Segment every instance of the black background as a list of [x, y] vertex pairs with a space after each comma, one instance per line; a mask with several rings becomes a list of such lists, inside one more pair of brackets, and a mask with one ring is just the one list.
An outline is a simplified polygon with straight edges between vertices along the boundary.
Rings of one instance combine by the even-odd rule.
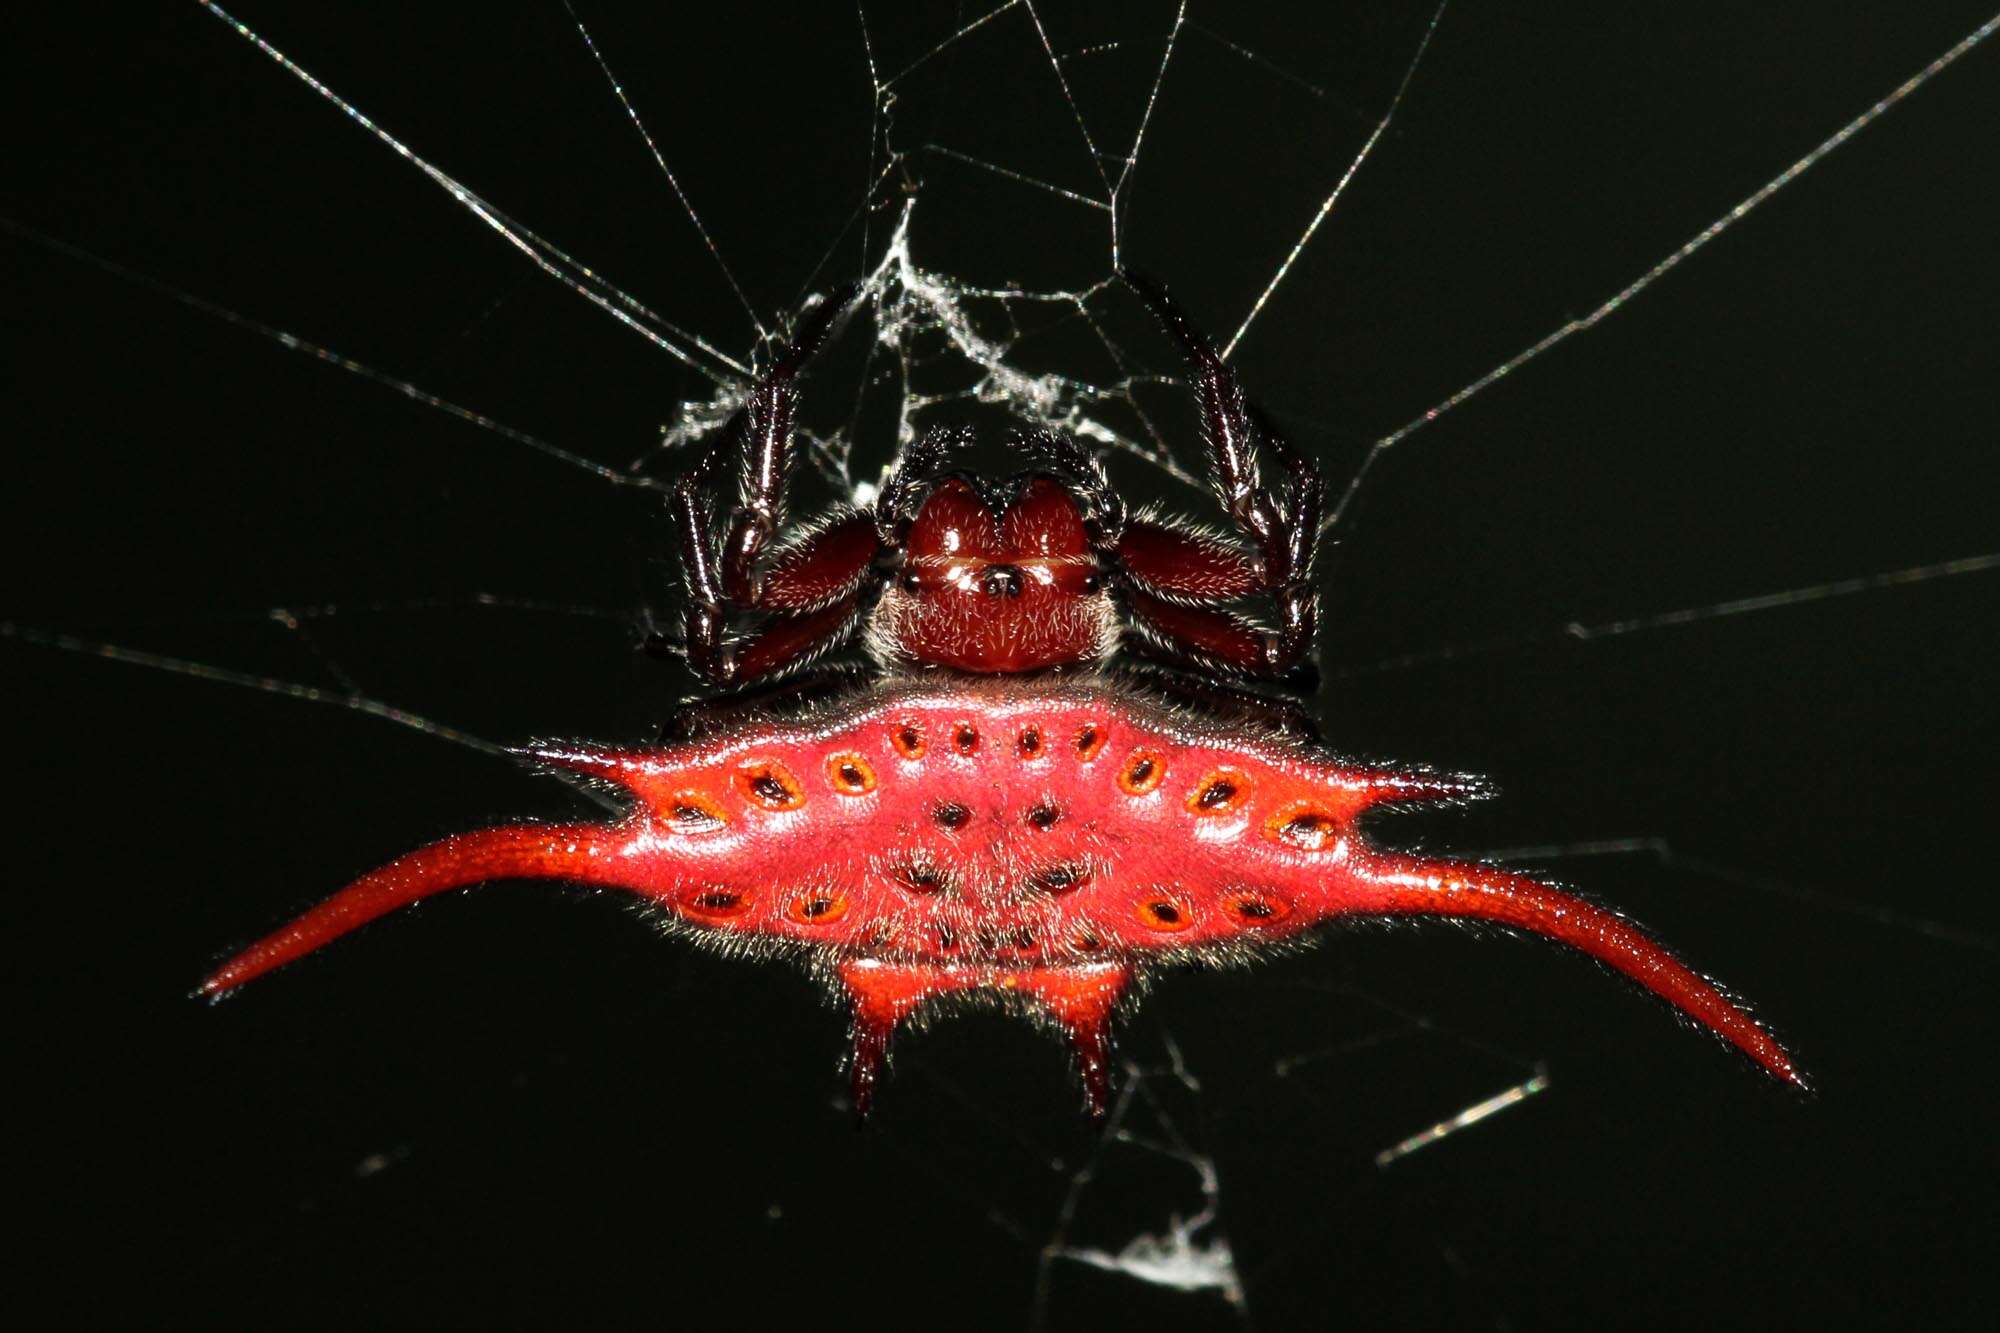
[[[2000, 47], [1982, 48], [1634, 305], [1393, 450], [1365, 488], [1325, 576], [1328, 669], [1502, 637], [1530, 643], [1329, 683], [1322, 712], [1341, 748], [1494, 774], [1506, 795], [1477, 812], [1391, 831], [1466, 849], [1652, 837], [1674, 854], [1567, 858], [1558, 866], [1754, 997], [1821, 1080], [1816, 1101], [1789, 1098], [1590, 969], [1546, 949], [1441, 930], [1356, 934], [1253, 973], [1172, 977], [1128, 1026], [1128, 1052], [1151, 1065], [1175, 1042], [1202, 1089], [1148, 1079], [1217, 1178], [1254, 1326], [1960, 1324], [1985, 1304], [1995, 1197], [1987, 1079], [1994, 983], [1994, 572], [1579, 644], [1560, 630], [1993, 551], [1999, 204], [1991, 185]], [[1093, 1149], [1056, 1049], [1026, 1029], [973, 1019], [906, 1041], [876, 1122], [857, 1135], [837, 1101], [842, 1018], [797, 975], [656, 940], [614, 901], [515, 884], [404, 914], [213, 1009], [180, 998], [211, 961], [367, 867], [444, 831], [575, 808], [561, 789], [467, 750], [338, 710], [1, 641], [14, 719], [8, 915], [19, 977], [15, 1212], [48, 1242], [25, 1270], [75, 1302], [292, 1324], [758, 1324], [797, 1316], [1022, 1328], [1065, 1187]], [[13, 235], [4, 241], [9, 457], [1, 618], [291, 680], [339, 683], [265, 608], [392, 603], [311, 621], [312, 640], [371, 695], [494, 739], [642, 736], [685, 681], [629, 651], [667, 531], [646, 493], [616, 490]], [[1235, 357], [1253, 393], [1339, 477], [1374, 437], [1618, 288], [1979, 23], [1977, 6], [1930, 4], [1920, 16], [1815, 5], [1448, 12], [1398, 125]], [[18, 224], [335, 348], [608, 463], [637, 456], [699, 381], [540, 276], [404, 164], [195, 6], [107, 9], [11, 39], [5, 214]], [[555, 7], [251, 6], [240, 16], [425, 154], [687, 326], [747, 353], [743, 317]], [[1211, 328], [1231, 329], [1393, 93], [1428, 11], [1401, 6], [1198, 11], [1183, 33], [1126, 199], [1127, 258], [1163, 276]], [[731, 7], [731, 18], [592, 4], [581, 8], [762, 315], [793, 307], [863, 194], [870, 83], [853, 13]], [[1102, 193], [1024, 9], [940, 55], [895, 103], [899, 147], [936, 142], [1080, 192]], [[1108, 275], [1105, 215], [933, 153], [917, 155], [919, 261], [975, 282], [1080, 288]], [[1172, 6], [1044, 10], [1068, 66], [1099, 147], [1129, 144]], [[1191, 1171], [1155, 1152], [1111, 1146], [1072, 1238], [1111, 1249], [1199, 1204]], [[1056, 1262], [1042, 1311], [1049, 1325], [1229, 1326], [1228, 1306]], [[1550, 1091], [1384, 1171], [1374, 1152], [1541, 1066]], [[959, 26], [940, 6], [867, 6], [878, 64], [899, 69]], [[613, 608], [625, 621], [413, 606], [481, 591]], [[1103, 296], [1104, 319], [1156, 370], [1174, 367], [1123, 296]], [[848, 231], [818, 282], [857, 271], [862, 237]], [[1058, 360], [1061, 327], [1022, 355]]]

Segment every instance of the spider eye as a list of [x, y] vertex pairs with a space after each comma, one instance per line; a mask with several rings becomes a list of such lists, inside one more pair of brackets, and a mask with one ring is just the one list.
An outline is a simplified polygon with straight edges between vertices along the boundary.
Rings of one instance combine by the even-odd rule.
[[979, 588], [987, 597], [1016, 599], [1021, 596], [1025, 585], [1023, 571], [1017, 566], [1004, 563], [996, 563], [988, 566], [980, 576]]

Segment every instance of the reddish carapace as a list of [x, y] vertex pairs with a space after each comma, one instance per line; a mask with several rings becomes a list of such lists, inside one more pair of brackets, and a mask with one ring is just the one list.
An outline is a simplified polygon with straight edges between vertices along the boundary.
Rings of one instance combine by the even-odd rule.
[[[628, 891], [654, 904], [673, 926], [714, 945], [798, 956], [843, 992], [852, 1009], [854, 1105], [866, 1113], [898, 1024], [951, 1001], [995, 1000], [1060, 1030], [1074, 1047], [1092, 1112], [1106, 1109], [1113, 1012], [1151, 969], [1180, 960], [1246, 960], [1337, 918], [1439, 917], [1496, 924], [1554, 939], [1614, 968], [1723, 1038], [1776, 1078], [1803, 1085], [1791, 1056], [1730, 998], [1618, 915], [1534, 879], [1491, 866], [1383, 851], [1363, 836], [1361, 817], [1387, 803], [1448, 802], [1479, 793], [1472, 779], [1344, 763], [1309, 739], [1283, 692], [1308, 685], [1316, 603], [1310, 576], [1323, 488], [1317, 471], [1254, 420], [1229, 368], [1156, 287], [1133, 283], [1189, 357], [1218, 498], [1244, 545], [1155, 519], [1128, 518], [1098, 460], [1059, 434], [1026, 433], [1019, 447], [1045, 465], [998, 483], [948, 468], [965, 434], [939, 431], [919, 439], [874, 504], [779, 546], [797, 376], [843, 303], [827, 301], [753, 389], [738, 425], [737, 502], [717, 521], [726, 449], [711, 452], [675, 490], [689, 594], [683, 637], [664, 645], [718, 687], [780, 676], [865, 631], [876, 670], [824, 688], [788, 681], [796, 711], [782, 714], [724, 699], [738, 717], [684, 743], [643, 748], [543, 747], [528, 758], [625, 789], [632, 805], [616, 823], [518, 824], [444, 839], [371, 872], [222, 966], [200, 989], [218, 996], [404, 904], [448, 890], [505, 878], [547, 878]], [[1112, 665], [1123, 645], [1146, 650], [1156, 665], [1143, 680]], [[1259, 480], [1259, 445], [1285, 468], [1280, 488]], [[1231, 609], [1261, 599], [1265, 624]]]

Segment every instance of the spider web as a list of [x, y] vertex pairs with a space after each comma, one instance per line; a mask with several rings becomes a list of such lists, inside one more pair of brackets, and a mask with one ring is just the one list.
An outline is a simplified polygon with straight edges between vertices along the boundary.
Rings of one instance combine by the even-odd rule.
[[[131, 459], [112, 420], [83, 452], [113, 472], [55, 483], [56, 513], [111, 551], [26, 594], [7, 635], [379, 716], [411, 731], [408, 751], [293, 714], [209, 713], [225, 744], [209, 792], [247, 800], [243, 736], [267, 728], [310, 782], [268, 775], [335, 827], [250, 843], [222, 901], [193, 908], [174, 959], [131, 950], [168, 981], [285, 895], [307, 896], [418, 838], [549, 794], [433, 756], [552, 734], [635, 735], [680, 683], [618, 665], [580, 677], [565, 659], [624, 662], [632, 626], [672, 605], [656, 494], [721, 429], [786, 321], [837, 283], [859, 281], [864, 306], [813, 378], [804, 429], [820, 502], [867, 499], [897, 446], [936, 421], [1045, 424], [1104, 448], [1131, 496], [1205, 515], [1199, 454], [1172, 355], [1112, 276], [1126, 262], [1162, 276], [1232, 353], [1255, 396], [1348, 490], [1329, 561], [1328, 729], [1344, 747], [1500, 773], [1515, 809], [1394, 831], [1545, 865], [1604, 892], [1767, 1003], [1840, 1072], [1855, 1014], [1815, 1011], [1781, 941], [1838, 967], [1933, 978], [1881, 1026], [1990, 998], [1994, 940], [1971, 893], [1868, 893], [1865, 843], [1896, 836], [1950, 785], [1888, 739], [1823, 774], [1773, 681], [1892, 737], [1991, 731], [1960, 659], [1991, 616], [1992, 525], [1970, 495], [1972, 371], [1889, 348], [1957, 346], [1967, 368], [1993, 361], [1943, 310], [1986, 310], [1976, 205], [1952, 229], [1884, 201], [1953, 191], [1978, 112], [1980, 13], [1861, 30], [1685, 15], [1599, 34], [1410, 5], [1334, 20], [1161, 4], [1114, 15], [1015, 1], [951, 12], [863, 3], [853, 14], [725, 31], [586, 5], [496, 17], [478, 31], [243, 11], [245, 45], [214, 15], [172, 26], [154, 62], [214, 61], [218, 104], [185, 135], [121, 152], [57, 127], [55, 186], [8, 207], [32, 269], [61, 252], [53, 308], [99, 328], [115, 287], [170, 309], [151, 342], [218, 335], [206, 458]], [[1428, 935], [1347, 943], [1245, 975], [1169, 978], [1126, 1034], [1127, 1082], [1105, 1135], [1081, 1135], [1045, 1042], [978, 1018], [906, 1040], [877, 1125], [821, 1177], [776, 1139], [827, 1133], [836, 1020], [745, 1055], [745, 1024], [800, 1025], [797, 991], [700, 957], [663, 962], [621, 919], [561, 922], [566, 958], [612, 957], [604, 978], [571, 975], [578, 1013], [616, 1012], [592, 1038], [551, 1038], [548, 1015], [503, 999], [474, 1022], [422, 973], [441, 952], [544, 967], [552, 920], [526, 898], [433, 913], [366, 971], [381, 994], [275, 998], [241, 1031], [168, 1045], [266, 1075], [318, 1110], [280, 1113], [275, 1139], [324, 1138], [308, 1153], [214, 1138], [195, 1160], [295, 1219], [270, 1237], [227, 1223], [195, 1267], [217, 1282], [270, 1266], [301, 1280], [501, 1161], [515, 1186], [588, 1211], [616, 1191], [527, 1185], [503, 1130], [453, 1126], [483, 1093], [508, 1125], [585, 1132], [566, 1099], [694, 1024], [665, 1071], [631, 1077], [623, 1119], [671, 1107], [740, 1122], [768, 1159], [711, 1183], [669, 1129], [601, 1154], [572, 1142], [553, 1159], [679, 1191], [633, 1247], [705, 1255], [694, 1218], [817, 1275], [833, 1235], [961, 1266], [981, 1320], [1029, 1328], [1136, 1322], [1543, 1321], [1629, 1302], [1650, 1232], [1579, 1242], [1649, 1187], [1744, 1211], [1723, 1239], [1761, 1255], [1753, 1196], [1820, 1180], [1864, 1122], [1813, 1132], [1649, 1014], [1525, 949]], [[220, 211], [224, 181], [257, 181], [225, 244], [131, 247], [90, 181], [103, 157], [159, 213], [169, 163]], [[1821, 855], [1825, 825], [1782, 822], [1790, 805], [1839, 806], [1886, 770], [1916, 789]], [[173, 467], [243, 486], [278, 451], [312, 487], [196, 509]], [[294, 1040], [349, 1072], [374, 1059], [342, 1026], [398, 1037], [371, 1095], [273, 1049]], [[1863, 418], [1834, 382], [1871, 357], [1922, 383]], [[1508, 1276], [1552, 1255], [1556, 1273], [1613, 1275], [1569, 1306]], [[228, 514], [223, 560], [181, 563], [187, 518]], [[1708, 1135], [1776, 1156], [1794, 1134], [1810, 1147], [1720, 1179]], [[1539, 1148], [1582, 1140], [1580, 1183], [1537, 1198], [1559, 1169]], [[1900, 710], [1858, 701], [1886, 674], [1917, 671]], [[297, 376], [243, 350], [243, 332], [305, 355]], [[65, 440], [87, 390], [22, 429]], [[1675, 764], [1664, 732], [1737, 735]], [[1883, 1056], [1843, 1072], [1894, 1081], [1915, 1062]], [[1791, 327], [1861, 331], [1777, 353]], [[167, 677], [149, 706], [170, 715], [196, 687]], [[266, 255], [249, 216], [296, 218]], [[1639, 83], [1663, 52], [1703, 72]], [[226, 144], [246, 161], [211, 177], [192, 166]], [[1952, 882], [1936, 852], [1888, 864]], [[467, 1087], [461, 1100], [423, 1075], [440, 1058]], [[1804, 673], [1847, 656], [1869, 664], [1819, 684]], [[73, 660], [40, 688], [88, 694]], [[1729, 328], [1781, 308], [1736, 352]], [[449, 94], [409, 85], [479, 70]], [[1693, 812], [1695, 783], [1734, 816]]]

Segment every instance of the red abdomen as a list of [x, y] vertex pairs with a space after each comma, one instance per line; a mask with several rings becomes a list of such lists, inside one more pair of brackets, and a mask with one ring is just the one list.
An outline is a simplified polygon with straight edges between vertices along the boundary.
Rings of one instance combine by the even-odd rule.
[[1802, 1081], [1787, 1052], [1721, 991], [1619, 916], [1545, 884], [1492, 866], [1400, 854], [1373, 847], [1358, 827], [1364, 811], [1387, 802], [1452, 800], [1478, 792], [1466, 778], [1349, 765], [1302, 741], [1201, 723], [1101, 682], [1064, 685], [1002, 677], [882, 686], [792, 722], [757, 721], [722, 739], [668, 749], [548, 748], [537, 759], [621, 785], [635, 801], [615, 824], [512, 825], [443, 840], [372, 872], [224, 965], [202, 988], [220, 994], [409, 901], [468, 884], [513, 877], [557, 878], [636, 892], [698, 938], [736, 951], [759, 947], [805, 956], [847, 992], [855, 1017], [857, 1105], [865, 1107], [892, 1031], [903, 1018], [937, 1000], [984, 996], [1037, 1011], [1072, 1037], [1094, 1108], [1105, 1104], [1108, 1020], [1131, 980], [1149, 965], [1187, 958], [1230, 961], [1337, 917], [1435, 916], [1484, 921], [1553, 938], [1615, 968], [1711, 1029], [1780, 1079]]

